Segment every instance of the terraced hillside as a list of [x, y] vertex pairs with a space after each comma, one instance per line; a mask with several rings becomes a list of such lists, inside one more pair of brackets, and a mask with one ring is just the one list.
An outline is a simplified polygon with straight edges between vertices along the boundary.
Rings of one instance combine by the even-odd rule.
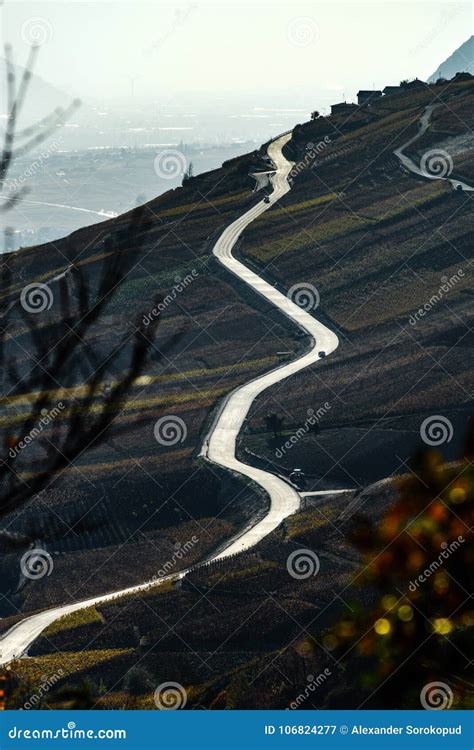
[[[409, 455], [420, 445], [420, 427], [426, 418], [438, 413], [451, 420], [454, 435], [444, 449], [448, 459], [458, 454], [472, 402], [472, 336], [469, 324], [472, 193], [452, 190], [448, 182], [417, 178], [403, 170], [393, 152], [415, 134], [426, 105], [439, 104], [428, 132], [409, 152], [419, 162], [427, 151], [440, 147], [452, 158], [452, 175], [469, 182], [473, 173], [471, 140], [473, 83], [465, 81], [413, 89], [382, 100], [350, 117], [319, 118], [296, 128], [286, 154], [295, 162], [292, 191], [251, 225], [237, 248], [241, 260], [285, 293], [301, 283], [316, 314], [340, 335], [341, 344], [334, 355], [263, 393], [254, 405], [240, 439], [240, 457], [288, 476], [295, 467], [305, 470], [307, 490], [341, 487], [349, 492], [323, 498], [287, 522], [249, 556], [231, 561], [230, 568], [197, 570], [179, 587], [112, 604], [44, 635], [32, 649], [41, 656], [37, 669], [65, 663], [73, 678], [104, 679], [112, 705], [130, 707], [126, 679], [133, 667], [142, 668], [141, 685], [174, 679], [196, 688], [195, 701], [221, 708], [219, 674], [235, 675], [236, 703], [241, 709], [247, 665], [261, 649], [271, 655], [289, 640], [314, 610], [327, 613], [326, 624], [344, 606], [336, 594], [351, 585], [360, 558], [344, 534], [345, 511], [362, 490], [365, 508], [376, 522], [395, 494], [392, 487], [382, 483], [364, 495], [364, 487], [384, 477], [405, 472]], [[197, 453], [213, 414], [223, 396], [238, 385], [301, 351], [309, 342], [290, 323], [229, 276], [211, 257], [212, 244], [221, 230], [255, 201], [247, 171], [264, 164], [260, 153], [235, 160], [146, 205], [151, 225], [138, 244], [131, 240], [129, 215], [77, 233], [66, 241], [21, 252], [9, 260], [22, 276], [3, 298], [9, 302], [28, 282], [49, 279], [73, 262], [85, 272], [92, 288], [116, 243], [134, 255], [134, 267], [87, 341], [107, 360], [131, 326], [167, 298], [151, 355], [125, 402], [116, 405], [117, 414], [105, 441], [88, 449], [38, 500], [4, 521], [5, 575], [2, 629], [33, 610], [148, 579], [172, 559], [175, 571], [201, 558], [260, 513], [268, 501], [252, 488], [198, 460]], [[296, 594], [284, 568], [288, 553], [301, 544], [317, 548], [330, 567]], [[39, 541], [51, 551], [55, 570], [40, 581], [19, 581], [15, 571], [23, 546]], [[80, 408], [85, 373], [78, 361], [64, 382], [51, 389], [50, 402], [66, 399], [64, 417]], [[20, 367], [28, 362], [32, 343], [27, 324], [14, 311], [4, 346]], [[171, 414], [183, 420], [187, 436], [173, 445], [163, 445], [153, 437], [156, 420]], [[32, 396], [22, 392], [3, 400], [1, 420], [8, 438]], [[45, 332], [61, 323], [57, 306], [40, 318]], [[126, 347], [122, 359], [115, 360], [103, 383], [107, 389], [126, 362]], [[137, 706], [150, 704], [149, 688], [139, 689]], [[22, 460], [30, 467], [41, 446], [32, 446]], [[182, 559], [174, 553], [192, 537], [198, 537]], [[309, 409], [321, 416], [306, 429]], [[265, 632], [265, 644], [255, 644], [255, 631]], [[369, 605], [372, 595], [365, 588], [358, 597]], [[286, 670], [302, 667], [290, 654]], [[254, 707], [257, 698], [248, 686], [248, 707]], [[19, 669], [21, 679], [34, 680], [35, 674]], [[212, 651], [209, 634], [222, 645]], [[176, 286], [189, 277], [186, 288], [176, 293]], [[80, 649], [85, 649], [88, 662], [80, 663]]]
[[[87, 383], [95, 366], [80, 355], [89, 346], [105, 369], [89, 412], [103, 410], [104, 396], [128, 364], [136, 328], [147, 314], [160, 321], [145, 367], [135, 380], [126, 401], [107, 406], [114, 412], [113, 425], [99, 446], [92, 445], [61, 472], [40, 498], [6, 520], [2, 613], [6, 615], [35, 609], [47, 602], [58, 603], [151, 578], [171, 556], [189, 521], [200, 533], [193, 555], [198, 559], [265, 507], [265, 500], [237, 481], [196, 460], [204, 430], [221, 398], [237, 385], [280, 363], [279, 348], [296, 352], [302, 344], [285, 318], [260, 301], [249, 303], [249, 294], [234, 284], [211, 257], [212, 242], [219, 230], [255, 201], [249, 167], [260, 164], [258, 154], [226, 164], [223, 169], [195, 178], [190, 186], [168, 193], [146, 207], [152, 223], [144, 238], [127, 236], [131, 220], [128, 216], [78, 232], [65, 241], [20, 252], [7, 261], [13, 265], [11, 288], [2, 297], [8, 307], [26, 284], [54, 278], [72, 263], [84, 274], [93, 296], [97, 279], [110, 258], [108, 247], [115, 243], [132, 256], [131, 269], [94, 326], [61, 382], [52, 382], [45, 407], [66, 406], [42, 436], [43, 442], [83, 408]], [[35, 350], [26, 319], [18, 304], [9, 311], [9, 328], [4, 340], [5, 358], [12, 358], [19, 370], [28, 370]], [[25, 545], [34, 542], [49, 549], [55, 561], [55, 575], [32, 584], [20, 580], [18, 562]], [[2, 426], [6, 440], [21, 439], [19, 431], [36, 393], [24, 392], [20, 383], [2, 402]], [[50, 309], [29, 318], [43, 337], [61, 337], [79, 316], [76, 299], [69, 320], [61, 320], [61, 281], [50, 283], [56, 302]], [[41, 440], [30, 445], [15, 458], [14, 469], [25, 478], [43, 469]], [[186, 434], [184, 440], [158, 442], [153, 432], [157, 419], [170, 416], [184, 420]], [[7, 393], [13, 385], [5, 371], [4, 388]], [[7, 534], [20, 537], [21, 545], [12, 544]]]
[[[415, 134], [426, 104], [438, 104], [428, 131], [409, 151], [418, 164], [425, 154], [441, 147], [452, 160], [452, 175], [469, 182], [473, 162], [472, 121], [472, 83], [443, 87], [432, 87], [383, 99], [372, 106], [363, 119], [323, 118], [297, 128], [291, 147], [292, 158], [304, 166], [278, 210], [259, 219], [241, 246], [241, 257], [256, 270], [286, 288], [301, 283], [316, 287], [320, 301], [315, 314], [327, 319], [342, 339], [342, 344], [328, 360], [269, 390], [254, 404], [244, 445], [265, 459], [286, 467], [300, 466], [308, 473], [308, 488], [324, 488], [325, 483], [355, 488], [403, 469], [404, 462], [419, 443], [419, 426], [428, 415], [441, 413], [449, 417], [455, 427], [453, 440], [446, 447], [448, 457], [457, 455], [472, 404], [471, 262], [472, 193], [453, 190], [448, 182], [417, 178], [403, 170], [392, 152]], [[308, 407], [317, 410], [327, 401], [317, 435], [311, 430], [279, 459], [278, 448], [306, 422]], [[262, 419], [270, 411], [284, 419], [282, 435], [275, 440], [262, 432]]]

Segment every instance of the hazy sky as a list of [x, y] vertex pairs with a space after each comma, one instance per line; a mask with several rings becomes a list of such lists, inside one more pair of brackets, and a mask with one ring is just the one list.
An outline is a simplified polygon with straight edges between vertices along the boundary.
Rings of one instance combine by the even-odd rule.
[[247, 92], [260, 92], [268, 98], [275, 92], [287, 92], [290, 108], [292, 92], [336, 90], [350, 99], [358, 88], [376, 88], [414, 76], [428, 77], [444, 59], [472, 33], [471, 2], [428, 2], [413, 0], [409, 2], [279, 2], [274, 0], [231, 2], [148, 2], [113, 0], [90, 2], [67, 0], [60, 2], [5, 0], [2, 28], [3, 37], [14, 44], [19, 63], [25, 60], [29, 43], [34, 37], [43, 42], [37, 72], [45, 79], [72, 94], [119, 100], [129, 99], [133, 91], [137, 98], [179, 95], [185, 92], [211, 92], [227, 98]]

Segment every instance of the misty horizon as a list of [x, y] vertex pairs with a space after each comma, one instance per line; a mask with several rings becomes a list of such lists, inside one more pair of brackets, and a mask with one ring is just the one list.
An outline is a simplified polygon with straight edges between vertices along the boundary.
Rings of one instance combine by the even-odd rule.
[[353, 100], [358, 89], [382, 88], [406, 78], [429, 78], [442, 61], [466, 40], [472, 18], [471, 7], [467, 2], [365, 3], [271, 3], [246, 4], [201, 2], [164, 3], [160, 2], [74, 2], [69, 4], [39, 1], [3, 4], [2, 37], [14, 46], [18, 66], [24, 64], [32, 42], [42, 46], [35, 74], [67, 95], [94, 103], [119, 106], [171, 100], [192, 103], [200, 98], [210, 104], [234, 102], [239, 106], [257, 106], [307, 110], [330, 105], [335, 100]]

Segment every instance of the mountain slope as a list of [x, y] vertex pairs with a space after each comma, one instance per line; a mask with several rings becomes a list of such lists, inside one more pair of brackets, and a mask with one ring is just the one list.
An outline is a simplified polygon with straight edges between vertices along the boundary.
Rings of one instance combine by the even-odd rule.
[[[73, 97], [70, 97], [64, 92], [45, 81], [39, 76], [33, 73], [31, 79], [29, 89], [29, 94], [25, 101], [23, 110], [20, 121], [23, 126], [40, 119], [59, 107], [65, 108], [70, 105]], [[6, 114], [7, 98], [7, 89], [5, 85], [7, 67], [5, 59], [0, 56], [0, 80], [2, 84], [0, 87], [0, 114]], [[24, 67], [15, 64], [13, 67], [18, 83], [24, 72]]]
[[[117, 404], [115, 423], [102, 447], [91, 447], [74, 466], [60, 474], [44, 502], [32, 503], [21, 516], [6, 520], [12, 532], [29, 537], [32, 533], [55, 557], [55, 576], [17, 590], [19, 550], [4, 560], [2, 583], [5, 595], [2, 614], [62, 602], [115, 588], [118, 581], [134, 583], [153, 576], [173, 555], [174, 545], [194, 535], [182, 525], [187, 518], [197, 525], [199, 542], [183, 564], [203, 555], [264, 508], [265, 500], [224, 473], [193, 461], [202, 444], [202, 433], [220, 399], [232, 388], [280, 363], [275, 346], [275, 336], [293, 353], [300, 347], [294, 326], [262, 300], [254, 307], [245, 302], [251, 295], [229, 279], [210, 254], [217, 231], [256, 201], [248, 171], [260, 158], [253, 154], [229, 162], [223, 168], [192, 179], [189, 186], [169, 192], [147, 205], [153, 224], [138, 252], [130, 228], [130, 215], [79, 231], [64, 241], [22, 251], [11, 256], [16, 283], [3, 297], [9, 303], [18, 296], [26, 281], [42, 282], [59, 274], [73, 260], [93, 288], [108, 258], [103, 245], [108, 236], [134, 256], [133, 269], [90, 336], [89, 344], [95, 347], [105, 363], [124, 337], [131, 336], [136, 319], [152, 313], [158, 296], [164, 300], [157, 337], [143, 376], [137, 381], [125, 405]], [[30, 338], [21, 316], [15, 311], [5, 352], [20, 365], [28, 368]], [[74, 362], [67, 381], [51, 391], [52, 404], [62, 397], [73, 404], [80, 400], [84, 378], [83, 362]], [[186, 439], [169, 445], [154, 438], [154, 426], [159, 417], [175, 416], [186, 422]], [[2, 401], [2, 427], [17, 435], [23, 409], [12, 399]], [[51, 284], [56, 303], [40, 317], [43, 332], [53, 331], [59, 315], [59, 284]], [[41, 454], [41, 446], [35, 444], [17, 459], [18, 470], [29, 470]], [[103, 371], [106, 382], [118, 376], [122, 365], [121, 361]], [[164, 363], [160, 358], [160, 347], [175, 336], [176, 340]], [[233, 496], [239, 496], [239, 504], [228, 503]]]
[[[240, 438], [242, 456], [288, 475], [295, 467], [305, 468], [311, 489], [338, 485], [357, 489], [388, 474], [403, 471], [409, 452], [420, 440], [420, 424], [432, 414], [443, 413], [456, 423], [450, 451], [462, 440], [464, 417], [471, 404], [468, 389], [472, 343], [468, 326], [469, 304], [468, 277], [470, 196], [453, 192], [447, 184], [418, 179], [402, 170], [392, 152], [413, 134], [425, 105], [442, 100], [447, 104], [438, 110], [425, 140], [416, 144], [417, 158], [440, 143], [448, 147], [472, 125], [473, 86], [470, 82], [412, 90], [381, 101], [351, 117], [321, 118], [296, 128], [287, 152], [296, 163], [292, 192], [251, 226], [240, 244], [240, 258], [285, 293], [298, 283], [319, 291], [320, 304], [315, 313], [337, 331], [342, 343], [336, 355], [276, 387], [256, 404]], [[18, 295], [26, 281], [49, 278], [75, 259], [93, 284], [101, 265], [107, 262], [103, 238], [123, 243], [138, 261], [106, 317], [92, 334], [100, 340], [105, 358], [117, 340], [117, 334], [152, 305], [156, 292], [166, 298], [182, 278], [196, 269], [197, 277], [163, 310], [158, 346], [178, 331], [181, 337], [164, 364], [151, 358], [143, 377], [125, 406], [117, 407], [117, 420], [106, 444], [86, 452], [79, 462], [58, 479], [52, 512], [38, 505], [10, 523], [16, 533], [26, 533], [40, 517], [46, 533], [62, 531], [59, 518], [74, 528], [79, 517], [93, 518], [98, 529], [47, 541], [55, 555], [55, 575], [25, 585], [13, 600], [22, 613], [55, 602], [142, 581], [173, 557], [174, 546], [197, 534], [201, 543], [193, 549], [193, 560], [258, 515], [265, 501], [252, 488], [200, 464], [196, 455], [213, 412], [231, 389], [299, 352], [307, 343], [294, 326], [229, 276], [212, 258], [212, 247], [219, 232], [256, 201], [247, 175], [253, 166], [264, 166], [258, 153], [234, 160], [147, 204], [152, 224], [138, 253], [125, 216], [76, 233], [67, 240], [19, 253], [10, 259], [23, 272], [14, 292]], [[152, 434], [158, 416], [175, 414], [187, 423], [186, 441], [168, 446], [158, 445]], [[461, 266], [467, 275], [414, 326], [409, 319]], [[28, 335], [17, 320], [9, 351], [27, 365]], [[460, 145], [453, 159], [455, 172], [469, 179], [473, 172], [472, 151]], [[79, 400], [83, 373], [72, 371], [65, 386]], [[306, 429], [308, 411], [328, 402], [316, 429]], [[283, 418], [283, 427], [272, 436], [267, 418], [273, 411]], [[6, 426], [14, 425], [15, 411], [3, 404]], [[321, 517], [322, 527], [328, 532], [337, 518]], [[41, 319], [46, 330], [54, 321], [54, 310]], [[299, 429], [298, 442], [290, 440]]]
[[472, 36], [465, 42], [446, 59], [430, 77], [427, 81], [431, 83], [441, 78], [449, 80], [459, 72], [467, 72], [474, 75], [474, 36]]

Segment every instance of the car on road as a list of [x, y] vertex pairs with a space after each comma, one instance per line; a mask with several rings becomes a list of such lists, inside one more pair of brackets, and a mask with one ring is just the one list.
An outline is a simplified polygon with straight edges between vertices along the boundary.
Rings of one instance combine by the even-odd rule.
[[326, 355], [325, 351], [319, 351], [318, 354], [319, 358], [324, 358]]
[[265, 196], [264, 199], [264, 203], [270, 203], [270, 198], [269, 196]]

